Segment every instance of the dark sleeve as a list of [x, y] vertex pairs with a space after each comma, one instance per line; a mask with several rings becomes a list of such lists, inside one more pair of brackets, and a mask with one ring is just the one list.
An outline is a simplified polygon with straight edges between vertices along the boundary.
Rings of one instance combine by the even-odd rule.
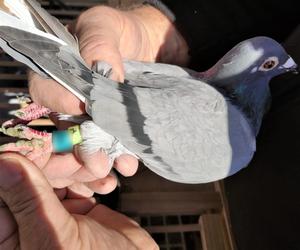
[[187, 42], [189, 47], [189, 52], [191, 59], [189, 67], [198, 70], [204, 70], [211, 66], [230, 49], [239, 42], [250, 37], [262, 35], [271, 37], [281, 42], [287, 37], [300, 21], [300, 9], [296, 0], [213, 0], [160, 0], [169, 10], [173, 16], [158, 5], [159, 1], [151, 1], [155, 4], [167, 15], [172, 18], [175, 24]]

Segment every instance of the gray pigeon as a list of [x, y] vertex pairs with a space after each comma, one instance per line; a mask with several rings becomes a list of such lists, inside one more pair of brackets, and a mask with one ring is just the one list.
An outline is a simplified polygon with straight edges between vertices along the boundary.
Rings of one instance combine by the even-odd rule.
[[136, 156], [151, 170], [169, 180], [186, 183], [204, 183], [224, 178], [237, 172], [250, 162], [256, 149], [256, 136], [259, 131], [263, 116], [270, 104], [269, 80], [275, 76], [295, 69], [296, 65], [294, 61], [276, 41], [266, 37], [256, 37], [240, 43], [227, 53], [215, 66], [203, 73], [199, 73], [173, 65], [128, 61], [124, 62], [125, 70], [125, 84], [120, 84], [105, 77], [109, 72], [102, 63], [98, 63], [98, 73], [89, 69], [81, 57], [75, 40], [57, 20], [45, 11], [33, 0], [20, 1], [20, 6], [30, 14], [29, 20], [9, 15], [1, 10], [0, 15], [0, 45], [9, 54], [26, 64], [38, 73], [50, 76], [68, 89], [86, 103], [86, 110], [93, 120], [81, 123], [81, 131], [83, 138], [82, 149], [91, 152], [103, 147], [112, 159], [123, 153], [130, 153]]

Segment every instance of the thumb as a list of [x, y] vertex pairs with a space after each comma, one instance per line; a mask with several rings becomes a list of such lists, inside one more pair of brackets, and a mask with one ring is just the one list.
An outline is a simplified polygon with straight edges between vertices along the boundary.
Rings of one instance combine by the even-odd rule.
[[16, 220], [18, 227], [20, 243], [24, 249], [38, 249], [47, 242], [55, 245], [52, 247], [57, 247], [62, 240], [62, 235], [61, 231], [64, 227], [64, 233], [72, 230], [67, 230], [72, 224], [72, 218], [68, 212], [63, 207], [45, 178], [37, 167], [28, 160], [17, 154], [8, 153], [0, 155], [0, 197], [6, 204]]
[[124, 71], [123, 60], [120, 52], [118, 46], [114, 45], [113, 44], [109, 37], [103, 37], [101, 36], [97, 38], [102, 42], [97, 46], [96, 46], [92, 43], [82, 49], [81, 50], [81, 54], [89, 66], [90, 64], [93, 69], [96, 66], [99, 61], [104, 62], [111, 66], [112, 71], [109, 77], [111, 79], [118, 82], [123, 82], [124, 80]]

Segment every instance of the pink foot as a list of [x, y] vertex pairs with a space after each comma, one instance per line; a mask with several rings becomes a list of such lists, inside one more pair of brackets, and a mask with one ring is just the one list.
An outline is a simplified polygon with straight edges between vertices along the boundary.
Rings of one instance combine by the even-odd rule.
[[52, 137], [50, 133], [50, 137], [41, 139], [36, 139], [36, 138], [29, 141], [27, 140], [20, 140], [15, 143], [11, 143], [5, 144], [0, 146], [0, 152], [18, 152], [22, 154], [32, 161], [37, 159], [41, 157], [46, 154], [50, 153], [53, 151], [52, 144]]
[[35, 130], [25, 125], [32, 120], [48, 114], [50, 113], [50, 110], [46, 108], [33, 103], [22, 109], [16, 111], [14, 115], [19, 118], [10, 120], [4, 123], [0, 129], [1, 132], [9, 136], [23, 139], [27, 140], [20, 140], [15, 143], [10, 143], [0, 146], [0, 152], [5, 152], [9, 151], [18, 152], [24, 155], [31, 160], [34, 160], [40, 157], [53, 151], [52, 142], [52, 134], [50, 133]]
[[1, 132], [6, 135], [13, 137], [15, 137], [29, 140], [34, 139], [43, 139], [48, 137], [51, 136], [51, 133], [35, 130], [23, 124], [18, 124], [14, 127], [2, 128]]
[[19, 118], [26, 121], [31, 121], [39, 118], [43, 116], [47, 115], [51, 112], [50, 109], [47, 108], [43, 106], [39, 105], [35, 103], [32, 103], [30, 104], [24, 108], [18, 110], [14, 112], [14, 115]]
[[18, 118], [12, 119], [7, 121], [2, 124], [2, 129], [8, 128], [9, 127], [13, 127], [18, 124], [26, 124], [33, 120], [37, 119], [43, 116], [50, 114], [52, 112], [47, 108], [42, 106], [34, 103], [30, 103], [29, 105], [24, 108], [17, 110], [12, 114]]

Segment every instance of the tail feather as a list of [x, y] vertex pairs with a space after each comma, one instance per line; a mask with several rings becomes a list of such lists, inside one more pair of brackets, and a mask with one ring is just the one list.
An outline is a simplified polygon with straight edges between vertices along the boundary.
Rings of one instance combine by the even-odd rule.
[[35, 28], [57, 37], [62, 40], [72, 48], [77, 53], [79, 53], [78, 44], [76, 39], [67, 31], [66, 27], [61, 24], [58, 19], [49, 14], [46, 10], [44, 10], [38, 2], [34, 0], [4, 0], [4, 5], [8, 8], [9, 12], [17, 17], [24, 23], [30, 27]]
[[[80, 55], [77, 47], [69, 45], [67, 42], [78, 44], [72, 36], [57, 19], [53, 17], [40, 7], [38, 3], [33, 0], [17, 0], [16, 8], [11, 7], [10, 11], [14, 13], [14, 15], [6, 10], [0, 9], [0, 46], [9, 54], [17, 60], [26, 64], [39, 74], [45, 75], [45, 73], [53, 78], [83, 101], [89, 97], [89, 92], [93, 85], [93, 74], [88, 67]], [[23, 8], [25, 13], [27, 6], [31, 10], [30, 13], [36, 13], [37, 18], [34, 20], [39, 20], [39, 23], [44, 23], [53, 30], [55, 34], [49, 33], [39, 29], [30, 23], [29, 18], [25, 20], [27, 14], [17, 16], [19, 10]], [[9, 6], [13, 6], [13, 1], [8, 0]], [[29, 5], [22, 5], [25, 1]]]
[[58, 37], [48, 33], [46, 33], [42, 31], [34, 26], [29, 26], [31, 25], [27, 22], [2, 10], [0, 10], [0, 26], [4, 26], [11, 27], [16, 29], [21, 30], [38, 35], [43, 37], [47, 37], [48, 38], [63, 45], [67, 44], [62, 40], [58, 38]]
[[57, 36], [59, 38], [65, 42], [70, 46], [78, 53], [79, 49], [77, 41], [68, 31], [65, 26], [62, 25], [59, 20], [51, 15], [45, 10], [41, 7], [39, 3], [34, 0], [23, 0], [26, 4], [26, 5], [30, 10], [31, 13], [45, 30], [47, 32]]
[[4, 4], [5, 6], [8, 10], [10, 14], [12, 14], [20, 19], [29, 26], [34, 27], [40, 29], [42, 28], [32, 15], [29, 10], [25, 5], [23, 0], [4, 0]]

